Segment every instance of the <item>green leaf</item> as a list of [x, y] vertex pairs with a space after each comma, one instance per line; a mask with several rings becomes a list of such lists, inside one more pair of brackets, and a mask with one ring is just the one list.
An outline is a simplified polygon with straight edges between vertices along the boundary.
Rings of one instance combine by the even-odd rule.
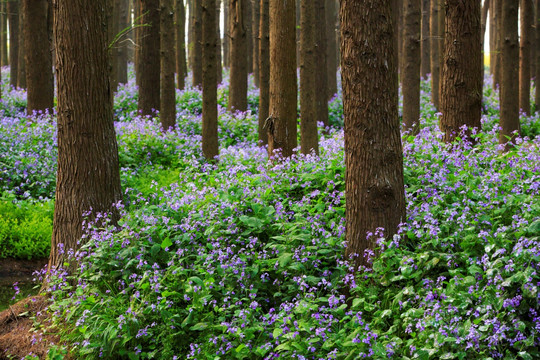
[[274, 330], [272, 334], [274, 339], [278, 339], [276, 338], [278, 337], [282, 334], [283, 330], [281, 328], [278, 328], [274, 329]]
[[170, 239], [168, 236], [166, 239], [165, 238], [161, 244], [161, 248], [164, 249], [170, 247], [173, 243]]
[[278, 260], [280, 267], [284, 267], [288, 265], [292, 260], [292, 254], [290, 253], [285, 253], [280, 256], [279, 256]]
[[205, 329], [209, 326], [207, 325], [209, 324], [202, 322], [196, 324], [189, 328], [192, 330], [196, 331], [200, 331]]

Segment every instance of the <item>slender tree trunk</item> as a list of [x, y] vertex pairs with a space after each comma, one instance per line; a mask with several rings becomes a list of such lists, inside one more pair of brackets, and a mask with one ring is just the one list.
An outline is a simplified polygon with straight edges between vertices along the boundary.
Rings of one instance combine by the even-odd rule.
[[137, 0], [128, 0], [128, 17], [127, 24], [131, 29], [127, 35], [127, 56], [128, 62], [135, 64], [135, 56], [136, 38], [135, 34], [136, 34], [135, 24], [132, 18], [132, 14], [136, 14], [134, 7], [134, 2]]
[[490, 64], [489, 68], [490, 74], [494, 77], [496, 72], [494, 71], [496, 59], [496, 50], [497, 44], [496, 40], [498, 35], [497, 32], [498, 28], [497, 23], [497, 13], [496, 9], [497, 7], [496, 0], [486, 0], [490, 2], [489, 19], [489, 44], [490, 54], [489, 52], [490, 60]]
[[502, 5], [504, 0], [494, 0], [494, 9], [495, 35], [495, 52], [493, 62], [494, 70], [493, 68], [494, 78], [494, 86], [499, 87], [501, 83], [502, 53], [503, 42], [502, 35]]
[[134, 16], [135, 14], [134, 22], [135, 30], [134, 34], [135, 38], [134, 55], [134, 64], [136, 76], [136, 83], [140, 90], [141, 72], [141, 58], [142, 40], [143, 24], [142, 9], [142, 5], [141, 0], [133, 0], [134, 6]]
[[485, 0], [483, 6], [482, 5], [481, 22], [481, 32], [482, 48], [482, 52], [484, 48], [483, 48], [485, 40], [485, 36], [488, 16], [491, 0]]
[[[128, 80], [127, 66], [128, 62], [128, 33], [124, 33], [119, 39], [117, 45], [117, 77], [118, 83], [125, 84]], [[118, 8], [118, 26], [117, 28], [119, 33], [126, 30], [130, 26], [129, 0], [115, 0], [119, 2], [117, 6]]]
[[520, 133], [519, 112], [519, 53], [518, 30], [518, 1], [503, 1], [501, 16], [502, 18], [501, 38], [503, 39], [502, 46], [502, 61], [501, 78], [500, 105], [501, 109], [500, 122], [501, 130], [499, 136], [499, 144], [506, 144], [510, 139], [514, 137], [514, 132]]
[[[535, 102], [536, 110], [538, 113], [540, 110], [540, 55], [540, 51], [536, 51], [536, 56], [535, 60], [536, 64], [536, 71], [535, 75], [536, 83]], [[536, 0], [536, 5], [537, 15], [535, 20], [536, 28], [536, 33], [537, 45], [540, 45], [540, 0]]]
[[7, 6], [9, 26], [9, 53], [10, 75], [10, 85], [16, 89], [18, 82], [19, 51], [19, 4], [18, 0], [13, 1], [8, 1]]
[[316, 12], [315, 24], [317, 40], [316, 50], [317, 54], [318, 77], [316, 78], [318, 91], [315, 94], [315, 104], [318, 114], [317, 122], [321, 122], [325, 128], [329, 126], [328, 107], [328, 101], [327, 97], [328, 89], [327, 83], [328, 79], [327, 70], [328, 70], [327, 61], [327, 46], [325, 26], [325, 14], [326, 10], [325, 5], [325, 0], [314, 0], [314, 4]]
[[176, 123], [175, 78], [175, 56], [174, 45], [175, 41], [174, 32], [174, 25], [173, 0], [160, 0], [160, 91], [160, 118], [162, 130], [166, 131], [174, 127]]
[[187, 54], [188, 62], [187, 60], [188, 68], [189, 69], [193, 70], [193, 65], [194, 41], [194, 34], [193, 36], [194, 30], [194, 11], [193, 9], [195, 0], [187, 0], [188, 10], [188, 15], [187, 19], [188, 25], [188, 43]]
[[248, 74], [253, 73], [253, 39], [251, 19], [252, 17], [252, 0], [245, 0], [244, 24], [246, 33], [246, 38], [247, 46], [246, 50], [247, 60]]
[[531, 40], [532, 26], [534, 13], [533, 0], [520, 0], [520, 21], [521, 29], [520, 46], [519, 85], [519, 107], [525, 114], [529, 116], [531, 112], [530, 98], [531, 76], [530, 70], [531, 66], [530, 64]]
[[533, 12], [533, 17], [530, 30], [530, 40], [531, 44], [530, 59], [530, 74], [532, 79], [534, 80], [534, 84], [536, 84], [536, 54], [538, 43], [537, 44], [536, 25], [536, 19], [538, 14], [534, 0], [532, 0]]
[[430, 27], [429, 29], [430, 21], [430, 0], [422, 0], [422, 10], [421, 33], [421, 77], [426, 79], [427, 74], [431, 73], [430, 58]]
[[51, 250], [49, 261], [49, 270], [63, 265], [70, 248], [77, 249], [82, 233], [83, 214], [90, 212], [90, 222], [99, 212], [112, 212], [110, 218], [113, 226], [120, 216], [114, 205], [122, 198], [120, 185], [118, 151], [113, 121], [112, 105], [110, 101], [110, 89], [108, 73], [109, 63], [107, 54], [106, 7], [106, 0], [56, 0], [55, 5], [54, 26], [55, 40], [57, 45], [58, 119], [58, 161], [56, 195]]
[[247, 40], [246, 25], [245, 20], [247, 13], [246, 0], [230, 0], [229, 19], [230, 23], [231, 39], [230, 80], [229, 97], [229, 101], [228, 105], [229, 111], [247, 111], [247, 79], [248, 75]]
[[230, 45], [231, 41], [230, 36], [231, 36], [230, 29], [230, 20], [229, 16], [230, 0], [223, 0], [224, 10], [224, 18], [223, 22], [224, 26], [223, 51], [223, 61], [225, 69], [230, 67]]
[[203, 0], [203, 83], [203, 103], [202, 126], [202, 147], [203, 153], [206, 159], [213, 160], [219, 155], [218, 136], [217, 90], [217, 60], [216, 53], [218, 40], [216, 37], [216, 0]]
[[260, 0], [260, 38], [259, 57], [260, 93], [259, 104], [258, 139], [260, 145], [268, 145], [268, 135], [265, 126], [265, 122], [269, 115], [269, 92], [270, 70], [270, 55], [269, 26], [269, 0]]
[[22, 89], [26, 89], [26, 72], [25, 53], [24, 34], [24, 30], [26, 23], [24, 14], [21, 10], [21, 1], [19, 1], [19, 29], [18, 33], [19, 39], [19, 44], [18, 48], [19, 52], [18, 59], [19, 64], [18, 66], [17, 83], [17, 87]]
[[403, 84], [403, 121], [405, 129], [410, 130], [413, 134], [417, 134], [419, 130], [420, 104], [420, 59], [421, 61], [420, 42], [421, 4], [420, 0], [405, 0], [405, 12], [404, 45]]
[[296, 36], [295, 40], [296, 44], [296, 59], [297, 67], [299, 67], [300, 61], [300, 41], [301, 27], [300, 23], [301, 5], [301, 0], [295, 0], [296, 12]]
[[110, 74], [111, 96], [113, 96], [113, 93], [117, 91], [118, 83], [118, 44], [116, 41], [116, 36], [119, 32], [118, 11], [119, 2], [116, 0], [108, 0], [108, 9], [109, 9], [107, 18], [108, 24], [108, 44], [109, 48], [110, 70]]
[[273, 158], [276, 151], [280, 152], [283, 157], [290, 157], [297, 145], [297, 96], [296, 55], [295, 51], [296, 45], [295, 35], [296, 17], [296, 4], [292, 1], [270, 1], [270, 93], [269, 118], [266, 124], [268, 135], [268, 149], [269, 157]]
[[220, 4], [221, 2], [220, 0], [216, 0], [217, 5], [216, 6], [216, 15], [215, 19], [216, 29], [216, 61], [217, 81], [218, 85], [222, 82], [223, 70], [222, 62], [221, 47], [220, 23], [220, 16], [221, 8]]
[[326, 13], [325, 17], [326, 25], [327, 47], [327, 83], [328, 91], [327, 100], [330, 100], [337, 92], [337, 66], [338, 68], [337, 59], [337, 44], [336, 33], [337, 11], [336, 0], [326, 0]]
[[193, 86], [198, 87], [202, 87], [202, 0], [193, 0], [194, 21], [193, 30], [193, 61], [192, 65], [193, 77]]
[[405, 218], [405, 208], [402, 147], [397, 104], [398, 90], [396, 85], [397, 59], [394, 49], [394, 26], [391, 5], [393, 0], [342, 0], [340, 11], [342, 34], [342, 79], [345, 123], [346, 205], [346, 246], [345, 257], [354, 261], [355, 272], [360, 265], [371, 266], [366, 255], [366, 251], [375, 249], [375, 235], [367, 239], [368, 232], [375, 233], [377, 228], [383, 228], [386, 237], [391, 237], [398, 231], [398, 226]]
[[1, 66], [7, 66], [9, 63], [8, 59], [7, 36], [7, 6], [6, 2], [0, 2], [0, 60]]
[[[460, 129], [464, 126], [481, 129], [481, 114], [483, 75], [481, 40], [481, 7], [478, 1], [463, 2], [459, 0], [446, 0], [446, 33], [444, 51], [444, 57], [442, 73], [442, 89], [440, 127], [445, 134], [444, 138], [446, 142], [452, 142], [460, 133]], [[470, 136], [469, 130], [466, 135]]]
[[185, 48], [185, 11], [184, 0], [176, 0], [176, 9], [175, 14], [176, 24], [175, 28], [176, 32], [176, 61], [177, 83], [177, 88], [182, 91], [185, 87], [185, 79], [187, 75], [186, 51]]
[[157, 109], [159, 112], [160, 100], [160, 93], [158, 84], [160, 84], [160, 25], [159, 0], [142, 0], [141, 5], [141, 9], [143, 16], [143, 25], [141, 35], [140, 72], [138, 110], [143, 115], [154, 115]]
[[445, 29], [439, 29], [439, 12], [442, 11], [441, 6], [441, 0], [432, 0], [431, 3], [430, 26], [431, 40], [430, 48], [431, 52], [431, 95], [432, 101], [436, 109], [440, 109], [439, 86], [440, 88], [440, 59], [441, 55], [439, 51], [440, 47], [440, 43], [442, 40], [441, 33]]
[[27, 111], [29, 115], [36, 111], [45, 111], [53, 109], [53, 102], [54, 92], [53, 85], [52, 62], [50, 47], [50, 41], [48, 11], [48, 0], [22, 0], [22, 10], [27, 20], [27, 25], [23, 28], [24, 43], [27, 48], [26, 54], [27, 82], [28, 89], [27, 94], [28, 103], [27, 107]]
[[253, 62], [253, 69], [254, 83], [256, 87], [260, 87], [260, 83], [259, 68], [259, 56], [260, 36], [259, 32], [260, 22], [260, 4], [259, 0], [254, 0], [252, 4], [252, 18], [251, 22], [252, 26], [253, 44], [253, 56], [252, 54]]

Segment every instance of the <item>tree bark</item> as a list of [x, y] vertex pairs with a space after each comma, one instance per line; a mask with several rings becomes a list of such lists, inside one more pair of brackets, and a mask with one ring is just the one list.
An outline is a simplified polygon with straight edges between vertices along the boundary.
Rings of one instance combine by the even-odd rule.
[[501, 109], [500, 122], [501, 130], [499, 134], [499, 144], [505, 144], [514, 137], [514, 131], [519, 135], [520, 130], [519, 115], [519, 53], [518, 30], [518, 1], [503, 1], [501, 15], [502, 19], [501, 38], [503, 39], [502, 44], [501, 90], [500, 93], [500, 105]]
[[430, 60], [430, 0], [422, 0], [422, 10], [421, 33], [421, 77], [426, 78], [431, 71]]
[[136, 78], [136, 83], [140, 90], [141, 72], [141, 56], [143, 23], [142, 10], [142, 0], [133, 0], [134, 8], [134, 24], [135, 28], [134, 35], [135, 39], [134, 52], [134, 63]]
[[279, 152], [285, 158], [290, 157], [297, 145], [297, 104], [296, 45], [295, 35], [296, 17], [296, 5], [294, 1], [270, 1], [270, 8], [270, 93], [269, 118], [266, 124], [268, 135], [268, 149], [269, 157], [275, 159], [275, 151]]
[[108, 6], [107, 18], [108, 24], [108, 39], [109, 53], [110, 69], [109, 74], [110, 76], [111, 96], [113, 96], [113, 93], [117, 91], [118, 83], [118, 42], [116, 37], [119, 31], [118, 12], [119, 14], [119, 2], [116, 0], [109, 0], [107, 4]]
[[160, 23], [159, 0], [142, 0], [141, 5], [141, 11], [143, 15], [143, 25], [141, 35], [140, 72], [138, 109], [143, 116], [150, 115], [154, 115], [157, 109], [159, 112], [160, 100], [160, 93], [158, 84], [160, 83]]
[[89, 221], [95, 220], [97, 213], [110, 212], [110, 218], [113, 225], [118, 221], [119, 213], [113, 205], [122, 199], [120, 184], [117, 143], [115, 133], [108, 75], [109, 65], [107, 51], [106, 0], [57, 0], [55, 4], [54, 30], [57, 49], [56, 58], [58, 90], [58, 167], [51, 251], [49, 261], [49, 271], [64, 264], [69, 248], [77, 249], [82, 233], [83, 214], [90, 212]]
[[193, 79], [193, 87], [202, 87], [202, 73], [203, 69], [202, 62], [202, 0], [193, 0], [193, 9], [194, 13], [193, 24], [193, 61], [192, 65]]
[[327, 85], [328, 91], [327, 100], [331, 100], [337, 92], [337, 70], [338, 66], [337, 61], [337, 44], [336, 33], [337, 11], [336, 0], [326, 0], [326, 13], [325, 17], [326, 25], [327, 49]]
[[30, 115], [37, 111], [42, 111], [53, 110], [53, 100], [54, 96], [51, 49], [49, 29], [49, 21], [48, 16], [49, 12], [47, 0], [22, 0], [22, 10], [27, 20], [27, 24], [24, 28], [23, 35], [25, 39], [24, 43], [27, 48], [26, 55], [27, 97], [28, 103], [26, 112]]
[[217, 89], [217, 60], [216, 53], [218, 40], [216, 37], [216, 0], [203, 0], [203, 83], [203, 103], [202, 126], [202, 148], [204, 157], [209, 160], [215, 160], [219, 154], [218, 137]]
[[221, 49], [221, 43], [220, 24], [221, 0], [216, 0], [216, 15], [215, 19], [216, 29], [216, 62], [217, 80], [217, 84], [220, 84], [222, 81], [223, 71]]
[[[536, 111], [539, 112], [540, 110], [540, 55], [540, 51], [536, 51], [536, 56], [535, 60], [536, 64], [536, 70], [535, 74], [536, 84], [535, 101]], [[536, 26], [536, 33], [537, 45], [540, 45], [540, 0], [536, 0], [536, 8], [537, 14], [535, 22]]]
[[230, 21], [229, 16], [230, 0], [223, 0], [224, 10], [224, 18], [223, 22], [224, 26], [223, 51], [223, 63], [225, 68], [230, 68], [230, 41], [231, 43], [230, 36], [231, 36], [230, 31]]
[[489, 70], [493, 78], [495, 75], [495, 71], [494, 71], [496, 59], [496, 49], [497, 45], [496, 41], [497, 35], [498, 37], [497, 31], [499, 28], [497, 24], [497, 13], [496, 9], [497, 7], [496, 0], [486, 0], [490, 2], [490, 9], [488, 13], [489, 17], [489, 44], [490, 54], [489, 52], [490, 59], [490, 63]]
[[484, 48], [484, 46], [486, 29], [487, 25], [488, 14], [491, 1], [489, 0], [485, 0], [483, 6], [482, 5], [481, 22], [481, 32], [482, 48], [482, 52]]
[[420, 44], [421, 3], [420, 0], [405, 0], [404, 49], [403, 78], [403, 121], [405, 129], [411, 131], [412, 134], [417, 134], [419, 130], [420, 104], [420, 63], [421, 59]]
[[128, 80], [127, 66], [128, 62], [128, 33], [125, 31], [129, 28], [130, 24], [129, 0], [115, 0], [118, 1], [117, 7], [118, 9], [117, 15], [118, 17], [117, 21], [118, 23], [118, 33], [123, 32], [123, 35], [119, 39], [116, 45], [117, 49], [117, 81], [122, 84], [126, 84]]
[[503, 44], [502, 33], [503, 31], [502, 26], [502, 5], [504, 0], [494, 0], [494, 19], [493, 19], [495, 27], [495, 44], [494, 52], [493, 65], [494, 87], [500, 87], [502, 79], [501, 80], [502, 64], [502, 50]]
[[439, 28], [439, 12], [442, 11], [441, 6], [441, 0], [432, 0], [431, 3], [430, 26], [431, 42], [430, 46], [431, 54], [431, 94], [432, 102], [436, 109], [440, 110], [440, 100], [439, 96], [440, 78], [441, 71], [440, 70], [441, 57], [440, 48], [440, 42], [442, 41], [441, 32], [445, 30]]
[[327, 84], [328, 80], [327, 51], [327, 43], [325, 27], [325, 14], [326, 10], [325, 5], [325, 0], [314, 0], [314, 4], [316, 8], [315, 29], [316, 29], [317, 41], [316, 50], [318, 55], [317, 60], [318, 71], [317, 72], [319, 76], [316, 78], [318, 90], [315, 94], [315, 103], [318, 114], [317, 121], [322, 123], [325, 128], [329, 126], [328, 107], [328, 101], [327, 96], [328, 92], [328, 88]]
[[185, 87], [185, 79], [187, 75], [186, 51], [185, 48], [185, 11], [184, 0], [176, 0], [176, 9], [175, 14], [176, 24], [175, 28], [176, 32], [176, 61], [177, 83], [177, 88], [182, 91]]
[[270, 52], [269, 29], [269, 0], [260, 0], [260, 34], [259, 61], [260, 89], [259, 106], [258, 137], [259, 145], [268, 145], [268, 135], [265, 127], [265, 122], [269, 115], [269, 92], [270, 70]]
[[529, 117], [531, 113], [530, 97], [531, 77], [531, 67], [530, 63], [531, 57], [531, 40], [532, 26], [534, 13], [533, 0], [520, 0], [520, 23], [521, 29], [520, 46], [519, 50], [520, 54], [519, 77], [519, 108]]
[[175, 41], [174, 32], [174, 25], [173, 0], [160, 0], [160, 82], [160, 118], [162, 130], [166, 131], [174, 127], [176, 123], [175, 78], [175, 64], [176, 66], [174, 46]]
[[6, 2], [1, 2], [0, 5], [0, 62], [1, 66], [7, 66], [9, 63], [8, 59], [7, 36], [7, 25], [8, 27], [7, 20], [8, 16], [7, 15], [7, 6]]
[[7, 5], [9, 28], [9, 53], [10, 75], [10, 85], [15, 88], [17, 87], [18, 83], [19, 50], [19, 4], [18, 0], [11, 0], [13, 1], [8, 1]]
[[247, 111], [247, 106], [248, 62], [246, 25], [245, 21], [247, 14], [246, 0], [230, 0], [229, 16], [231, 36], [231, 42], [230, 77], [229, 100], [228, 107], [229, 111]]
[[[460, 133], [460, 129], [464, 127], [481, 129], [481, 114], [483, 75], [481, 40], [481, 9], [479, 1], [446, 0], [446, 15], [444, 57], [442, 73], [442, 89], [440, 126], [444, 134], [444, 140], [450, 144]], [[470, 137], [470, 130], [465, 134]]]
[[244, 21], [244, 25], [246, 33], [246, 48], [247, 62], [248, 74], [253, 73], [253, 39], [251, 19], [252, 17], [252, 0], [245, 0]]
[[530, 39], [531, 45], [530, 50], [531, 48], [530, 55], [530, 71], [531, 79], [536, 86], [536, 54], [537, 48], [538, 42], [537, 44], [536, 25], [536, 19], [538, 15], [537, 9], [534, 0], [532, 0], [533, 12], [533, 17], [530, 30]]
[[254, 83], [256, 87], [260, 87], [260, 83], [259, 68], [259, 56], [260, 36], [259, 32], [260, 22], [260, 4], [259, 0], [254, 0], [252, 4], [252, 17], [251, 22], [252, 26], [253, 46], [253, 56], [252, 54], [253, 62], [253, 69]]
[[377, 228], [384, 228], [385, 237], [390, 237], [397, 232], [399, 224], [405, 220], [405, 208], [402, 147], [397, 102], [398, 92], [396, 79], [397, 75], [397, 57], [395, 53], [393, 16], [391, 6], [393, 0], [367, 0], [359, 2], [355, 0], [342, 0], [340, 10], [342, 34], [341, 38], [342, 58], [341, 64], [345, 123], [346, 209], [346, 257], [355, 263], [355, 272], [360, 265], [371, 266], [366, 256], [366, 251], [373, 250], [375, 237], [365, 237], [369, 233], [374, 233]]
[[26, 23], [24, 13], [21, 8], [21, 0], [19, 3], [19, 29], [18, 33], [19, 39], [18, 51], [19, 51], [18, 59], [19, 65], [18, 63], [17, 86], [18, 88], [25, 89], [27, 88], [26, 83], [26, 72], [25, 53], [24, 34], [24, 30]]

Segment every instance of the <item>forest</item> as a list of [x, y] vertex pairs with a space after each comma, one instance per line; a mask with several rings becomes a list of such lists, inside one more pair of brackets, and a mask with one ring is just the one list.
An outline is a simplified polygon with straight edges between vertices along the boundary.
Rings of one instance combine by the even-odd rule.
[[421, 359], [540, 359], [540, 90], [540, 0], [0, 0], [0, 360], [125, 359], [207, 360], [244, 359]]

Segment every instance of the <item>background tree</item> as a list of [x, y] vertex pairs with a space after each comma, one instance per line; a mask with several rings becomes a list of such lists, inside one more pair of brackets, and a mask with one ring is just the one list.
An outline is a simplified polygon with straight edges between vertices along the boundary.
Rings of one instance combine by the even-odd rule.
[[10, 85], [15, 88], [17, 87], [18, 83], [19, 50], [19, 4], [18, 0], [12, 0], [7, 2], [8, 21], [9, 29], [9, 53], [10, 75]]
[[60, 243], [64, 249], [77, 248], [77, 241], [81, 239], [83, 214], [90, 211], [90, 221], [99, 212], [111, 212], [112, 223], [117, 222], [118, 214], [113, 205], [121, 199], [117, 142], [114, 128], [112, 106], [110, 99], [109, 77], [102, 75], [108, 73], [109, 65], [107, 52], [108, 48], [106, 25], [106, 0], [57, 0], [55, 4], [54, 23], [55, 42], [57, 46], [56, 59], [56, 66], [58, 89], [58, 163], [52, 241], [49, 263], [49, 270], [63, 265], [67, 251], [61, 251]]
[[245, 8], [244, 11], [244, 26], [246, 33], [246, 44], [247, 66], [248, 75], [249, 74], [253, 73], [253, 37], [251, 20], [252, 18], [252, 0], [245, 0], [244, 3]]
[[224, 26], [223, 50], [223, 64], [225, 68], [229, 68], [230, 64], [230, 23], [229, 14], [230, 4], [230, 0], [223, 0], [224, 14], [223, 18]]
[[430, 44], [431, 58], [430, 62], [431, 76], [431, 86], [432, 90], [431, 95], [432, 101], [436, 109], [440, 109], [440, 100], [439, 96], [440, 78], [441, 53], [440, 52], [442, 39], [441, 32], [445, 30], [439, 28], [439, 12], [442, 11], [441, 6], [441, 0], [431, 0], [430, 21], [430, 33], [431, 39]]
[[500, 87], [502, 79], [501, 80], [502, 66], [502, 57], [503, 37], [502, 10], [503, 0], [492, 0], [493, 18], [494, 25], [495, 29], [494, 30], [494, 46], [492, 51], [494, 56], [493, 57], [491, 64], [493, 64], [493, 82], [496, 87]]
[[177, 88], [182, 91], [185, 87], [185, 79], [187, 75], [186, 51], [185, 48], [185, 8], [183, 0], [176, 0], [175, 17], [176, 43], [176, 62], [177, 84]]
[[315, 102], [316, 110], [318, 113], [318, 117], [317, 122], [322, 122], [325, 128], [328, 126], [329, 119], [328, 112], [328, 92], [327, 87], [328, 77], [327, 73], [328, 69], [327, 62], [327, 43], [325, 27], [325, 0], [314, 0], [314, 4], [316, 13], [315, 23], [316, 33], [316, 51], [318, 55], [317, 60], [317, 65], [318, 69], [317, 72], [319, 76], [316, 78], [318, 90], [315, 94]]
[[145, 25], [141, 27], [140, 40], [140, 64], [139, 89], [138, 110], [143, 115], [152, 115], [157, 110], [159, 110], [160, 102], [160, 93], [158, 84], [160, 84], [160, 27], [159, 0], [141, 0], [142, 23]]
[[405, 129], [411, 130], [414, 135], [419, 132], [420, 102], [420, 63], [421, 59], [420, 44], [421, 18], [421, 0], [405, 0], [404, 3], [405, 8], [404, 41], [403, 82], [403, 121]]
[[520, 35], [519, 54], [520, 58], [519, 63], [519, 107], [525, 114], [530, 115], [531, 111], [530, 98], [531, 74], [531, 42], [532, 26], [534, 13], [533, 0], [520, 0]]
[[485, 39], [485, 36], [487, 25], [488, 16], [491, 0], [485, 0], [482, 6], [481, 21], [481, 30], [482, 50], [483, 50], [484, 43]]
[[26, 89], [26, 69], [25, 54], [24, 33], [24, 29], [26, 25], [25, 16], [24, 12], [21, 11], [21, 7], [22, 0], [19, 0], [19, 29], [18, 34], [19, 40], [18, 49], [19, 53], [18, 56], [18, 60], [17, 87], [22, 89]]
[[326, 0], [325, 22], [326, 22], [327, 52], [326, 51], [327, 59], [327, 85], [328, 93], [327, 100], [330, 100], [337, 92], [337, 53], [336, 22], [338, 21], [337, 16], [337, 5], [336, 0]]
[[440, 128], [445, 134], [444, 138], [446, 142], [452, 142], [459, 133], [462, 126], [480, 128], [483, 76], [483, 62], [481, 44], [481, 9], [480, 2], [476, 1], [446, 0], [446, 10], [444, 58], [442, 72], [442, 86]]
[[129, 0], [115, 0], [117, 3], [117, 21], [118, 23], [117, 28], [119, 33], [124, 32], [115, 45], [117, 49], [117, 79], [118, 83], [123, 84], [127, 83], [128, 79], [128, 46], [129, 42], [128, 37], [128, 33], [125, 33], [130, 25], [131, 14], [129, 11]]
[[206, 159], [212, 160], [219, 155], [218, 136], [217, 88], [217, 44], [218, 40], [216, 37], [216, 0], [203, 0], [203, 61], [203, 94], [202, 129], [202, 146], [203, 154]]
[[8, 41], [7, 36], [7, 3], [3, 0], [0, 4], [0, 62], [1, 66], [6, 66], [9, 64], [8, 59], [8, 50], [7, 45]]
[[27, 97], [27, 111], [29, 115], [36, 111], [45, 111], [48, 109], [52, 110], [54, 105], [53, 100], [54, 96], [51, 49], [50, 38], [49, 32], [53, 30], [49, 26], [49, 21], [48, 16], [49, 12], [47, 0], [22, 0], [22, 10], [27, 20], [27, 24], [24, 28], [23, 32], [25, 40], [24, 43], [27, 48], [26, 55]]
[[202, 0], [192, 0], [193, 7], [189, 9], [193, 11], [193, 24], [192, 28], [193, 36], [193, 59], [191, 67], [192, 69], [193, 81], [192, 79], [193, 86], [202, 87], [202, 71], [203, 73], [202, 64]]
[[248, 63], [246, 22], [245, 21], [248, 14], [246, 4], [247, 0], [230, 0], [229, 17], [229, 25], [231, 42], [230, 55], [230, 77], [229, 100], [228, 107], [230, 111], [247, 111], [247, 89]]
[[252, 7], [252, 17], [251, 22], [252, 26], [253, 46], [253, 56], [252, 54], [253, 62], [253, 71], [254, 83], [256, 87], [260, 86], [259, 79], [260, 81], [259, 70], [259, 56], [260, 36], [259, 32], [260, 24], [260, 0], [253, 0]]
[[119, 2], [116, 0], [109, 0], [107, 4], [108, 6], [107, 18], [108, 24], [107, 23], [108, 34], [109, 52], [110, 70], [109, 72], [111, 80], [110, 82], [111, 88], [111, 101], [113, 101], [113, 93], [117, 91], [118, 83], [118, 42], [116, 37], [120, 30], [119, 27], [118, 15], [119, 11]]
[[221, 38], [220, 23], [219, 18], [220, 20], [221, 8], [221, 0], [216, 0], [216, 15], [215, 19], [216, 29], [216, 55], [217, 77], [217, 82], [219, 85], [222, 81], [223, 70], [222, 59]]
[[160, 0], [160, 65], [161, 69], [160, 78], [160, 118], [162, 129], [165, 131], [175, 126], [176, 120], [175, 81], [174, 77], [176, 64], [174, 47], [175, 39], [174, 34], [175, 30], [174, 25], [173, 0]]
[[260, 145], [268, 145], [268, 135], [266, 129], [264, 128], [265, 122], [269, 115], [269, 92], [270, 70], [270, 54], [269, 25], [269, 0], [260, 0], [260, 33], [259, 56], [260, 94], [259, 101], [258, 140]]
[[422, 0], [421, 6], [422, 6], [421, 32], [421, 77], [426, 78], [431, 71], [430, 56], [430, 0]]
[[297, 145], [297, 94], [295, 25], [296, 27], [296, 4], [292, 1], [270, 1], [270, 30], [270, 93], [269, 118], [266, 124], [268, 135], [268, 149], [269, 157], [273, 157], [276, 150], [280, 151], [283, 157], [290, 157]]
[[373, 232], [380, 227], [384, 228], [387, 238], [397, 232], [398, 224], [405, 220], [405, 209], [402, 147], [397, 103], [398, 91], [396, 79], [397, 75], [397, 59], [394, 49], [394, 28], [391, 4], [393, 0], [368, 0], [359, 2], [355, 0], [342, 0], [340, 8], [342, 62], [341, 60], [345, 125], [346, 203], [346, 256], [358, 255], [355, 259], [356, 269], [360, 265], [368, 265], [364, 256], [365, 250], [374, 248], [372, 240], [366, 238], [367, 232]]
[[[535, 100], [536, 112], [540, 111], [540, 91], [537, 90], [540, 88], [540, 50], [536, 51], [536, 56], [535, 60], [536, 64], [535, 71], [536, 69], [535, 75], [536, 83], [535, 81], [537, 91], [535, 93]], [[536, 0], [536, 16], [535, 20], [536, 30], [535, 28], [536, 33], [536, 37], [537, 45], [540, 44], [540, 0]]]

